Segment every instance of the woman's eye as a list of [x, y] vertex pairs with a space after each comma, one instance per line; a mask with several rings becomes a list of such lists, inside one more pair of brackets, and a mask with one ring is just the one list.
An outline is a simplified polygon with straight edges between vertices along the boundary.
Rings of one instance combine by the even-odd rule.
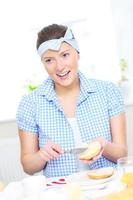
[[66, 57], [70, 55], [69, 53], [65, 53], [64, 52], [63, 57]]
[[48, 64], [52, 62], [52, 59], [46, 59], [45, 62], [46, 63]]

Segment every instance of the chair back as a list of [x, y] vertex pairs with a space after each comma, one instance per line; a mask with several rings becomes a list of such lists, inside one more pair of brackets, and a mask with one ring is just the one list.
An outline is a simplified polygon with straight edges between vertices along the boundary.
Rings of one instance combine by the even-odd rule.
[[20, 149], [19, 138], [17, 137], [13, 137], [11, 138], [5, 138], [0, 139], [0, 181], [2, 181], [5, 185], [13, 181], [18, 181], [28, 176], [28, 174], [24, 173], [20, 160]]

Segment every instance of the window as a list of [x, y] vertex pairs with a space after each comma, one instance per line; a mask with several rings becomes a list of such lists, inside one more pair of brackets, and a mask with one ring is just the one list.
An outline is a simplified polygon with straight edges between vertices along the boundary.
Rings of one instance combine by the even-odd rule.
[[72, 29], [81, 49], [80, 70], [90, 77], [115, 81], [119, 79], [120, 74], [118, 65], [119, 65], [118, 55], [115, 37], [113, 21], [110, 0], [87, 0], [83, 1], [69, 0], [65, 2], [61, 0], [56, 1], [48, 0], [50, 1], [38, 0], [25, 0], [21, 1], [15, 0], [6, 0], [0, 3], [0, 22], [1, 26], [0, 49], [0, 53], [1, 57], [0, 62], [0, 89], [1, 93], [0, 108], [0, 121], [2, 120], [15, 119], [16, 109], [19, 101], [24, 91], [25, 84], [31, 79], [41, 82], [47, 77], [47, 75], [41, 63], [36, 51], [36, 44], [37, 32], [44, 26], [53, 23], [61, 23], [69, 25]]

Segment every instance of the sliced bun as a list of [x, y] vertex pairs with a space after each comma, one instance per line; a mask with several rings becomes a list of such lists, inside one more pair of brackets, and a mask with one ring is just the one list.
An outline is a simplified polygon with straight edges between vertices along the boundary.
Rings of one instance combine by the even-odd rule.
[[4, 189], [4, 185], [3, 182], [0, 181], [0, 191], [1, 193]]
[[104, 168], [101, 168], [93, 170], [90, 170], [88, 173], [87, 171], [87, 175], [90, 177], [88, 178], [95, 179], [102, 179], [107, 178], [113, 175], [114, 174], [114, 170], [113, 167], [108, 167]]
[[97, 141], [93, 141], [95, 142], [91, 142], [88, 146], [88, 149], [86, 150], [81, 154], [80, 153], [79, 159], [82, 160], [89, 160], [93, 158], [94, 156], [98, 155], [101, 149], [101, 144]]
[[113, 193], [108, 195], [108, 196], [103, 199], [106, 200], [132, 200], [133, 198], [133, 189], [126, 188], [120, 191], [114, 192]]

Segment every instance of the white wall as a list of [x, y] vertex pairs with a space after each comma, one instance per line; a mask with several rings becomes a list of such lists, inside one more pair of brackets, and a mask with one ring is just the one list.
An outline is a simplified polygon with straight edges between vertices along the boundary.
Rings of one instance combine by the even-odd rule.
[[18, 136], [17, 126], [15, 121], [8, 121], [6, 122], [0, 122], [0, 140], [2, 138], [9, 137], [13, 137]]
[[120, 59], [123, 58], [127, 60], [129, 68], [129, 77], [132, 78], [133, 78], [133, 58], [132, 54], [133, 50], [133, 0], [111, 0], [112, 11], [113, 15], [114, 26], [115, 28], [117, 45], [119, 57]]

